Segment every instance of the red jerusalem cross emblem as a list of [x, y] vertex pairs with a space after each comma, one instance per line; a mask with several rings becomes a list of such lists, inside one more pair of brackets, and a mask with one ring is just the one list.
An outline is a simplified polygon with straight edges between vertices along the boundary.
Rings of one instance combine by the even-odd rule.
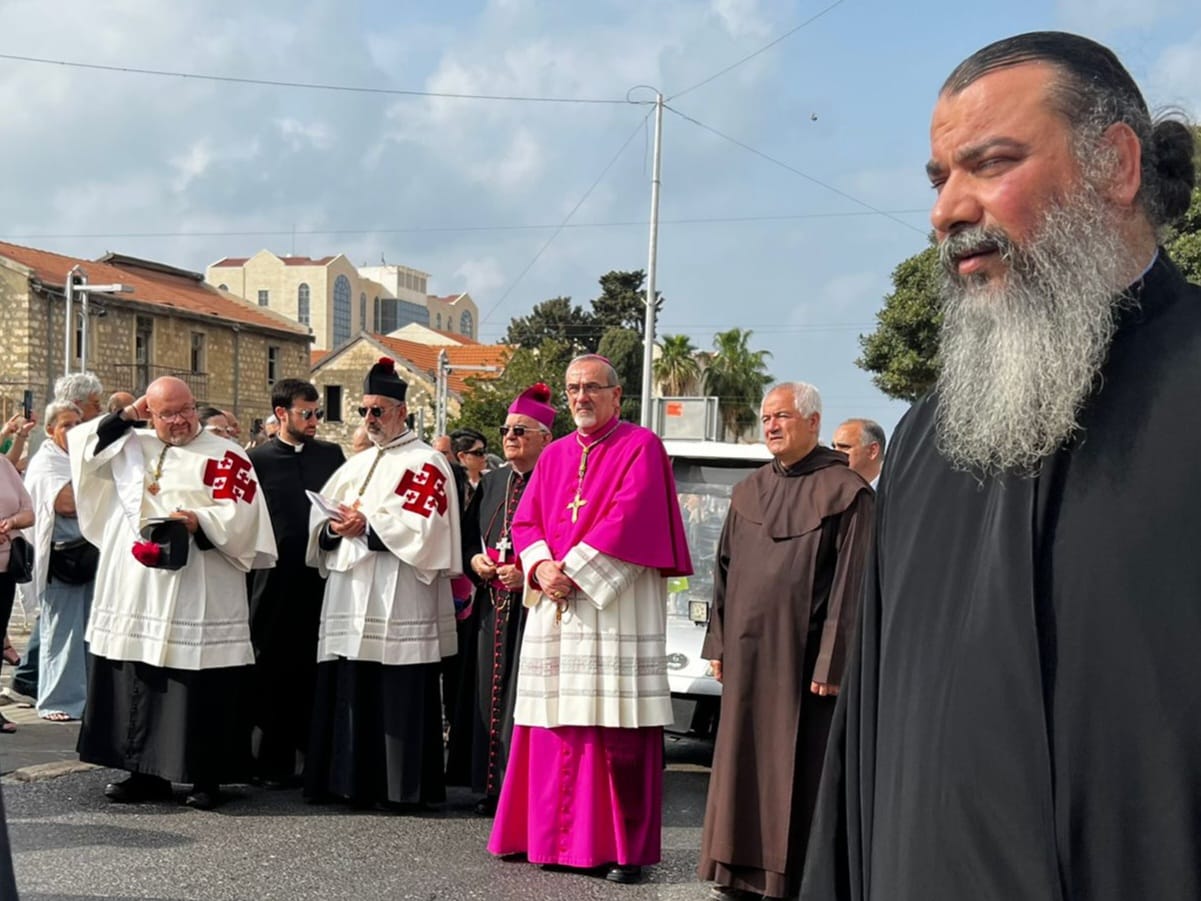
[[227, 451], [221, 460], [209, 459], [206, 463], [203, 480], [204, 484], [213, 488], [213, 498], [217, 500], [224, 499], [243, 500], [249, 503], [253, 501], [257, 487], [256, 482], [250, 477], [251, 467], [250, 463], [231, 451]]
[[444, 514], [448, 507], [448, 500], [445, 489], [446, 478], [434, 465], [426, 463], [420, 471], [406, 470], [394, 492], [403, 498], [402, 508], [416, 513], [427, 518], [433, 513]]

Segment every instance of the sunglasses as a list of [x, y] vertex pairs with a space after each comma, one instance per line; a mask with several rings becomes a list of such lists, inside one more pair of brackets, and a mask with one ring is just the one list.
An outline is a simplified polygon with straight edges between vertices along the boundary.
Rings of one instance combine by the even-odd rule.
[[540, 432], [544, 429], [536, 429], [518, 425], [513, 426], [499, 426], [499, 432], [502, 437], [512, 434], [513, 436], [518, 438], [522, 437], [528, 432]]
[[485, 449], [475, 449], [469, 450], [460, 452], [460, 453], [477, 457], [484, 457], [486, 453]]
[[[323, 420], [326, 412], [322, 409], [309, 409], [299, 410], [291, 409], [290, 411], [300, 416], [303, 420], [308, 421], [315, 417], [319, 421]], [[359, 415], [363, 415], [361, 411]]]
[[362, 417], [366, 418], [369, 414], [376, 418], [380, 418], [387, 412], [396, 408], [392, 407], [371, 406], [371, 407], [360, 406], [357, 413]]

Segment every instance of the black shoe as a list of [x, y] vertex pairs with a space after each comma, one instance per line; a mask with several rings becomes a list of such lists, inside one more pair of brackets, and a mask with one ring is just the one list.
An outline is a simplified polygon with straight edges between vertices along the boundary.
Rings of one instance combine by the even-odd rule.
[[114, 803], [135, 803], [165, 800], [172, 798], [172, 787], [169, 781], [158, 777], [135, 773], [123, 780], [108, 784], [104, 791], [107, 798]]
[[634, 884], [642, 881], [642, 866], [612, 864], [608, 868], [603, 877], [609, 881], [622, 884]]
[[760, 901], [764, 896], [745, 890], [729, 886], [716, 884], [710, 887], [709, 897], [710, 901]]
[[477, 815], [486, 816], [490, 817], [495, 815], [498, 802], [498, 798], [487, 796], [475, 805], [474, 810]]
[[198, 783], [187, 796], [184, 803], [188, 806], [200, 810], [212, 810], [224, 803], [224, 799], [216, 785], [203, 786]]

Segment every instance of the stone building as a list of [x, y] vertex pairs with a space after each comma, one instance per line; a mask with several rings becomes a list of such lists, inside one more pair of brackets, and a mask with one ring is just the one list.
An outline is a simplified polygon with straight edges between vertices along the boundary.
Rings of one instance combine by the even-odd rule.
[[475, 338], [480, 314], [475, 303], [467, 293], [442, 297], [427, 294], [429, 274], [409, 267], [390, 265], [356, 267], [342, 254], [322, 257], [280, 256], [264, 249], [249, 258], [227, 257], [208, 266], [205, 277], [208, 283], [280, 313], [312, 329], [315, 349], [337, 349], [361, 333], [387, 334], [413, 323]]
[[[424, 438], [429, 439], [435, 422], [435, 406], [438, 354], [445, 349], [451, 368], [447, 381], [448, 391], [448, 420], [457, 418], [463, 396], [469, 389], [465, 379], [472, 377], [496, 377], [503, 370], [510, 348], [504, 345], [483, 345], [472, 341], [441, 346], [376, 334], [362, 334], [333, 352], [314, 351], [311, 380], [318, 389], [326, 414], [326, 421], [318, 436], [349, 448], [354, 431], [362, 421], [356, 410], [361, 402], [363, 378], [379, 357], [389, 357], [395, 361], [397, 372], [408, 383], [407, 406]], [[470, 366], [489, 367], [491, 371], [464, 368]]]
[[51, 394], [54, 381], [66, 370], [65, 287], [69, 271], [78, 265], [92, 285], [123, 284], [132, 292], [90, 295], [86, 359], [81, 360], [81, 304], [74, 304], [75, 328], [71, 336], [70, 369], [95, 371], [108, 391], [125, 390], [138, 394], [157, 376], [175, 375], [189, 384], [198, 401], [233, 411], [248, 429], [252, 419], [270, 414], [270, 387], [277, 378], [307, 376], [311, 338], [307, 329], [279, 314], [205, 284], [202, 275], [155, 262], [113, 254], [94, 260], [79, 259], [0, 241], [0, 304], [6, 326], [0, 334], [0, 415], [9, 416], [27, 388], [32, 390], [39, 417]]

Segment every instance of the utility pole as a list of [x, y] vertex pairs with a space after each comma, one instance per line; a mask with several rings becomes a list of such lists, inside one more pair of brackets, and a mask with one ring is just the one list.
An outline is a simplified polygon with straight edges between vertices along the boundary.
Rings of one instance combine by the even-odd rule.
[[653, 353], [655, 338], [657, 250], [661, 161], [661, 143], [664, 99], [662, 94], [656, 90], [655, 113], [655, 130], [653, 150], [653, 164], [648, 263], [647, 273], [645, 327], [642, 384], [641, 426], [650, 427], [652, 422], [652, 412], [651, 407], [653, 379], [652, 375]]
[[89, 285], [86, 274], [80, 265], [76, 265], [68, 272], [64, 286], [65, 304], [64, 347], [64, 374], [70, 374], [72, 370], [74, 327], [74, 297], [77, 292], [80, 298], [80, 372], [86, 371], [89, 341], [89, 294], [134, 293], [135, 287], [124, 284]]
[[502, 367], [487, 365], [451, 365], [446, 351], [444, 347], [439, 352], [437, 360], [437, 367], [435, 389], [435, 437], [446, 433], [448, 410], [448, 397], [449, 393], [448, 382], [449, 376], [452, 370], [484, 372], [500, 372]]

